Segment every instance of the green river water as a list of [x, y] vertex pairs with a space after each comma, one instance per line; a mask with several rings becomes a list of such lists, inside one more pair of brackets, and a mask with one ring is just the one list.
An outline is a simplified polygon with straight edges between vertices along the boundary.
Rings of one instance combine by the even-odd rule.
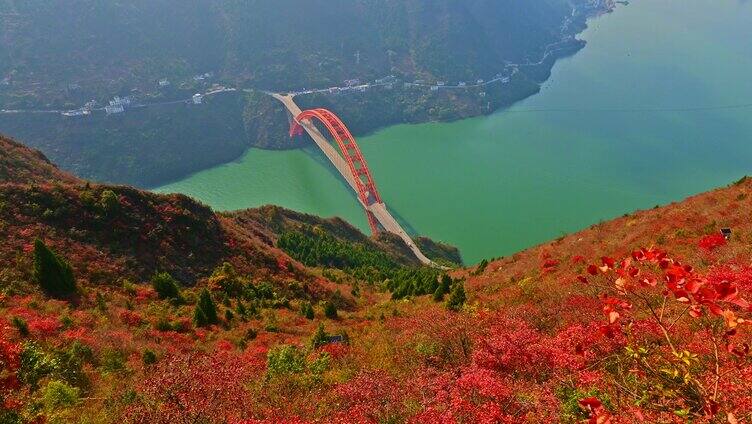
[[[385, 201], [407, 230], [458, 246], [468, 264], [486, 257], [506, 255], [621, 214], [677, 200], [731, 182], [752, 172], [752, 107], [725, 107], [752, 103], [752, 2], [745, 0], [634, 0], [627, 6], [619, 6], [614, 13], [591, 20], [589, 29], [579, 36], [589, 44], [573, 57], [559, 61], [539, 94], [495, 115], [445, 124], [399, 125], [358, 140]], [[187, 193], [221, 211], [274, 204], [323, 216], [339, 216], [367, 231], [367, 222], [353, 194], [316, 150], [270, 151], [251, 149], [240, 160], [198, 173], [154, 191]]]

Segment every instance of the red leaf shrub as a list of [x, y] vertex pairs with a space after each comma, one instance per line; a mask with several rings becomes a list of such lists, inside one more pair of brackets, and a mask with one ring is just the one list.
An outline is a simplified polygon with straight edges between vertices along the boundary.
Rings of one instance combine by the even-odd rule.
[[[734, 387], [749, 386], [738, 377], [750, 363], [748, 343], [739, 337], [741, 331], [748, 335], [750, 304], [743, 296], [738, 283], [744, 281], [745, 288], [750, 277], [745, 273], [737, 275], [745, 267], [716, 269], [705, 275], [656, 249], [641, 249], [619, 263], [614, 262], [605, 269], [601, 268], [602, 276], [592, 283], [604, 293], [600, 296], [607, 323], [601, 327], [601, 334], [608, 337], [626, 336], [629, 342], [627, 354], [632, 362], [631, 373], [641, 381], [649, 387], [659, 383], [671, 387], [671, 391], [655, 392], [651, 403], [667, 409], [686, 409], [690, 415], [712, 417], [722, 411], [738, 411], [739, 397], [727, 398], [719, 387], [723, 387], [724, 380], [734, 380]], [[603, 414], [593, 402], [587, 404], [591, 415], [591, 423], [609, 422], [610, 416]], [[700, 244], [709, 251], [725, 242], [722, 236], [708, 236]], [[656, 368], [669, 377], [661, 382], [657, 380], [652, 370]]]
[[211, 356], [196, 354], [184, 356], [176, 356], [162, 360], [138, 389], [140, 399], [126, 410], [126, 421], [133, 422], [161, 424], [208, 422], [238, 422], [243, 418], [243, 410], [249, 400], [247, 391], [244, 386], [249, 377], [249, 373], [237, 356], [222, 351]]
[[698, 243], [699, 247], [707, 251], [712, 251], [719, 247], [726, 245], [726, 238], [721, 234], [713, 234], [702, 237]]
[[343, 358], [349, 351], [349, 347], [342, 343], [330, 343], [320, 348], [321, 351], [329, 354], [331, 358], [335, 359], [335, 360]]
[[44, 317], [40, 317], [29, 320], [28, 325], [29, 329], [31, 333], [40, 338], [46, 338], [55, 335], [62, 326], [58, 318]]
[[355, 423], [364, 422], [382, 422], [392, 417], [396, 417], [402, 414], [401, 408], [406, 394], [401, 382], [393, 378], [385, 372], [376, 370], [372, 371], [365, 370], [360, 372], [350, 381], [337, 385], [334, 390], [342, 410], [346, 411], [339, 419], [346, 417]]
[[20, 406], [18, 402], [13, 396], [16, 390], [19, 386], [19, 381], [17, 377], [17, 372], [20, 366], [20, 360], [21, 346], [10, 341], [7, 337], [7, 329], [0, 327], [0, 413], [4, 410], [15, 410]]
[[138, 326], [142, 324], [143, 320], [140, 314], [136, 312], [125, 309], [119, 312], [120, 320], [124, 323], [129, 326], [134, 327]]

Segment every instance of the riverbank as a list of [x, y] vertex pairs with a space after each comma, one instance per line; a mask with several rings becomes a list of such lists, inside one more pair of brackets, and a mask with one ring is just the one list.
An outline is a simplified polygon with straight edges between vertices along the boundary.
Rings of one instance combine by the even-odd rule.
[[[331, 110], [340, 116], [355, 136], [364, 136], [394, 125], [434, 122], [451, 122], [474, 117], [490, 115], [502, 109], [507, 108], [540, 92], [540, 87], [550, 77], [552, 69], [557, 61], [574, 55], [586, 46], [586, 42], [575, 37], [586, 29], [588, 20], [613, 11], [615, 6], [609, 1], [596, 1], [586, 6], [573, 9], [572, 14], [561, 26], [560, 39], [544, 47], [537, 58], [527, 60], [521, 63], [508, 63], [501, 65], [498, 73], [485, 79], [466, 81], [432, 81], [407, 79], [393, 76], [384, 82], [364, 83], [356, 87], [320, 89], [308, 89], [297, 92], [296, 101], [303, 109], [324, 108]], [[249, 110], [255, 111], [245, 119], [251, 131], [251, 145], [262, 149], [287, 150], [300, 148], [302, 144], [290, 142], [286, 129], [288, 124], [286, 111], [279, 103], [264, 96], [249, 97]]]
[[[82, 177], [105, 182], [130, 184], [142, 187], [153, 187], [184, 178], [196, 172], [239, 159], [249, 147], [274, 150], [298, 149], [305, 143], [288, 139], [288, 115], [277, 101], [257, 90], [223, 93], [220, 98], [205, 98], [200, 105], [184, 104], [176, 88], [166, 87], [172, 96], [159, 101], [178, 99], [168, 104], [128, 110], [124, 113], [107, 116], [102, 112], [76, 116], [63, 116], [57, 108], [49, 113], [0, 113], [0, 131], [41, 150], [65, 169]], [[558, 59], [574, 54], [585, 45], [573, 36], [583, 30], [588, 17], [602, 12], [607, 2], [597, 2], [590, 8], [578, 9], [562, 23], [560, 39], [529, 54], [530, 58], [516, 64], [500, 63], [497, 75], [479, 75], [485, 82], [478, 84], [476, 80], [445, 82], [441, 87], [437, 77], [431, 77], [421, 84], [416, 84], [416, 77], [399, 75], [388, 83], [370, 82], [360, 89], [316, 92], [297, 98], [303, 108], [325, 107], [339, 113], [356, 136], [363, 136], [393, 125], [406, 123], [449, 122], [493, 113], [539, 92], [541, 83], [547, 79], [554, 64]]]
[[[638, 209], [647, 209], [727, 184], [748, 173], [752, 157], [750, 109], [722, 107], [747, 103], [752, 97], [752, 46], [739, 40], [752, 39], [752, 4], [721, 0], [708, 20], [705, 0], [661, 0], [635, 3], [595, 20], [581, 36], [589, 46], [568, 59], [558, 61], [539, 94], [494, 114], [452, 122], [392, 126], [357, 139], [384, 199], [407, 229], [459, 247], [467, 263], [514, 252]], [[251, 149], [239, 159], [158, 189], [186, 193], [222, 211], [273, 203], [320, 216], [339, 216], [362, 229], [368, 228], [361, 208], [349, 190], [313, 150], [276, 151]], [[717, 67], [717, 63], [732, 63], [736, 66]]]

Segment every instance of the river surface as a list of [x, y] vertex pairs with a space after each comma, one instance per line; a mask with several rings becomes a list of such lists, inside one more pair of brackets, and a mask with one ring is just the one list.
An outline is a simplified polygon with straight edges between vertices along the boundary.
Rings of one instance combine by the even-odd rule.
[[[394, 126], [358, 140], [387, 205], [410, 231], [458, 246], [468, 264], [487, 257], [506, 255], [628, 212], [674, 201], [732, 182], [752, 171], [752, 107], [725, 107], [752, 103], [752, 0], [635, 0], [612, 13], [595, 19], [581, 36], [589, 44], [573, 57], [559, 61], [539, 94], [491, 116], [450, 123]], [[323, 216], [340, 216], [367, 232], [368, 224], [355, 198], [320, 153], [310, 149], [276, 152], [251, 149], [238, 161], [213, 168], [155, 190], [186, 193], [222, 211], [274, 204]]]

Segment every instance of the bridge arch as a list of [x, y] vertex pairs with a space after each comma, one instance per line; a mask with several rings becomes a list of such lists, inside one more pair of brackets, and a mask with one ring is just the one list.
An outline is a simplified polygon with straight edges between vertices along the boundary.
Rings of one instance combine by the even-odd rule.
[[371, 230], [374, 235], [379, 232], [379, 222], [368, 208], [374, 204], [383, 203], [367, 163], [354, 137], [344, 123], [333, 112], [321, 108], [304, 111], [294, 118], [290, 132], [290, 136], [302, 134], [301, 122], [315, 120], [324, 125], [332, 136], [339, 147], [340, 151], [348, 166], [350, 174], [355, 182], [359, 198], [364, 208]]

